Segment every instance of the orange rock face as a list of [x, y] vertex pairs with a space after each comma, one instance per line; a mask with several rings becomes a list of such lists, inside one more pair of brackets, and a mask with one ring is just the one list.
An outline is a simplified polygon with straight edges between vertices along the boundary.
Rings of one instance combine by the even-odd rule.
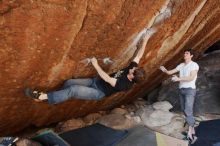
[[[181, 51], [189, 47], [193, 48], [201, 53], [220, 38], [220, 0], [161, 0], [157, 1], [149, 0], [80, 0], [1, 0], [0, 3], [0, 110], [0, 135], [9, 134], [20, 130], [31, 125], [41, 126], [67, 119], [74, 117], [82, 116], [95, 111], [107, 109], [142, 96], [157, 85], [163, 78], [163, 74], [157, 69], [161, 65], [165, 65], [171, 68], [181, 61], [182, 56]], [[86, 77], [91, 77], [97, 74], [93, 67], [85, 63], [86, 58], [94, 56], [98, 58], [100, 63], [104, 70], [110, 73], [126, 66], [132, 58], [136, 50], [136, 44], [144, 30], [153, 26], [158, 30], [150, 39], [146, 47], [146, 50], [140, 64], [148, 72], [148, 77], [144, 83], [136, 86], [128, 92], [122, 92], [106, 98], [100, 101], [91, 101], [73, 100], [57, 105], [49, 105], [45, 103], [37, 103], [23, 94], [23, 88], [28, 87], [40, 89], [44, 91], [48, 91], [56, 89], [68, 78]], [[113, 60], [112, 64], [102, 63], [103, 59], [109, 59]]]

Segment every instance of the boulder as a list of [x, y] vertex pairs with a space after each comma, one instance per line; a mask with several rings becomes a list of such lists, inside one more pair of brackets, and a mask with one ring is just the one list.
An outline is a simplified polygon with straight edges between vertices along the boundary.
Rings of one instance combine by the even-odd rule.
[[[110, 109], [144, 96], [150, 91], [159, 85], [165, 74], [158, 70], [159, 66], [162, 65], [173, 67], [181, 61], [183, 50], [190, 47], [201, 53], [218, 40], [220, 35], [219, 26], [220, 17], [219, 12], [219, 0], [192, 0], [188, 1], [180, 0], [118, 0], [116, 1], [104, 0], [0, 0], [0, 98], [0, 135], [9, 135], [32, 125], [39, 127], [62, 121], [67, 119], [76, 118], [102, 110]], [[137, 53], [141, 39], [144, 34], [150, 35], [150, 38], [146, 45], [144, 54], [139, 65], [146, 70], [147, 76], [142, 84], [135, 85], [132, 89], [127, 92], [121, 92], [105, 98], [99, 101], [87, 100], [73, 100], [56, 105], [49, 105], [47, 102], [39, 103], [24, 95], [23, 90], [28, 87], [46, 92], [60, 89], [64, 81], [71, 78], [87, 78], [97, 76], [97, 73], [91, 64], [88, 63], [88, 59], [94, 56], [98, 58], [99, 65], [108, 73], [112, 73], [127, 66]], [[156, 32], [153, 34], [148, 32], [150, 28], [155, 28]], [[216, 87], [217, 80], [206, 89]], [[201, 104], [211, 110], [211, 106], [207, 106], [206, 102]], [[209, 74], [208, 80], [213, 80], [213, 75]]]
[[65, 132], [67, 131], [76, 129], [81, 128], [85, 126], [85, 124], [82, 119], [71, 119], [64, 122], [61, 122], [56, 126], [55, 131], [61, 133], [61, 132]]
[[89, 123], [89, 125], [93, 123], [98, 119], [101, 117], [102, 117], [102, 115], [98, 113], [92, 113], [88, 115], [83, 118], [83, 121], [88, 125]]
[[123, 115], [128, 113], [129, 112], [125, 109], [121, 108], [116, 108], [112, 110], [111, 113], [112, 114], [119, 114]]
[[163, 101], [161, 102], [157, 102], [153, 104], [153, 108], [156, 110], [158, 110], [169, 111], [173, 106], [167, 101]]
[[183, 130], [184, 132], [184, 125], [185, 119], [179, 116], [174, 116], [176, 117], [173, 117], [171, 121], [168, 125], [162, 126], [157, 128], [157, 132], [158, 131], [167, 135], [169, 135], [173, 136], [177, 138], [181, 138], [177, 136], [181, 136], [178, 134], [181, 133]]
[[171, 121], [173, 116], [174, 116], [174, 114], [170, 112], [161, 110], [157, 110], [153, 111], [153, 112], [149, 114], [150, 113], [143, 113], [141, 117], [142, 120], [145, 125], [152, 128], [153, 127], [168, 125]]

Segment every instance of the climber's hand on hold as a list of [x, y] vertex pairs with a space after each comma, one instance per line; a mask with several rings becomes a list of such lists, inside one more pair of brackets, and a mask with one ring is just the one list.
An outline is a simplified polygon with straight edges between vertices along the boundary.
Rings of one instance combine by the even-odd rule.
[[97, 65], [98, 63], [96, 58], [94, 57], [90, 59], [91, 62], [93, 66]]

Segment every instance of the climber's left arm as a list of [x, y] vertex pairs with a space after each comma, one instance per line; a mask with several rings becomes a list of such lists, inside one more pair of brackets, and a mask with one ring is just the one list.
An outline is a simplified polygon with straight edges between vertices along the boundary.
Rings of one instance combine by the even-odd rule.
[[91, 61], [92, 64], [100, 76], [104, 81], [108, 83], [113, 87], [115, 87], [117, 79], [113, 78], [114, 77], [111, 77], [104, 71], [103, 70], [99, 65], [96, 58], [92, 58]]

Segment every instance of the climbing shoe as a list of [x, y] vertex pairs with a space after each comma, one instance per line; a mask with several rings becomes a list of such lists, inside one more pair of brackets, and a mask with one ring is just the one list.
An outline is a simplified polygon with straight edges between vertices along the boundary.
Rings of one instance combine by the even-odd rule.
[[33, 90], [29, 88], [26, 88], [25, 91], [24, 91], [26, 96], [30, 97], [36, 101], [41, 102], [39, 101], [43, 101], [44, 100], [40, 100], [39, 97], [42, 93], [43, 94], [42, 92]]
[[0, 145], [7, 146], [15, 146], [15, 142], [18, 141], [18, 137], [4, 137], [0, 143]]

